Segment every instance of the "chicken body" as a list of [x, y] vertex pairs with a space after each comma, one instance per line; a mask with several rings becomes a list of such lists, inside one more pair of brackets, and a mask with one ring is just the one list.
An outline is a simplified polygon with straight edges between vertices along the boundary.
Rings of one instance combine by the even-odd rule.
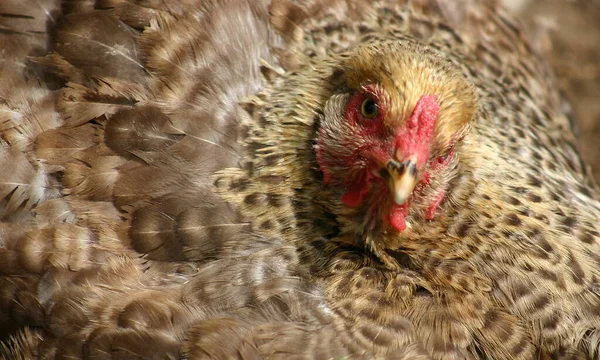
[[[172, 4], [101, 1], [48, 3], [31, 15], [10, 2], [4, 13], [14, 14], [7, 26], [19, 30], [1, 39], [31, 45], [2, 60], [15, 85], [2, 94], [6, 124], [1, 130], [5, 148], [0, 158], [12, 171], [0, 175], [4, 203], [0, 257], [2, 322], [22, 327], [6, 345], [7, 358], [283, 358], [504, 359], [597, 358], [600, 321], [599, 197], [585, 174], [552, 76], [538, 55], [534, 54], [513, 21], [490, 3], [449, 4], [443, 1], [321, 2], [310, 3], [224, 1]], [[319, 143], [320, 130], [342, 131], [342, 110], [363, 83], [380, 83], [384, 78], [359, 72], [356, 57], [368, 67], [377, 60], [398, 83], [415, 84], [390, 93], [391, 101], [407, 103], [398, 124], [411, 116], [418, 100], [433, 90], [439, 109], [430, 149], [433, 160], [453, 149], [449, 171], [434, 173], [423, 193], [414, 193], [403, 217], [407, 227], [391, 226], [382, 214], [392, 204], [385, 188], [354, 207], [343, 201], [345, 182], [330, 182], [316, 154], [333, 150], [330, 140]], [[46, 56], [42, 31], [34, 43], [21, 19], [45, 20], [53, 32]], [[441, 74], [417, 81], [393, 68], [396, 55], [428, 74]], [[40, 80], [38, 66], [55, 75]], [[448, 113], [451, 104], [467, 110]], [[379, 200], [384, 210], [370, 210]]]

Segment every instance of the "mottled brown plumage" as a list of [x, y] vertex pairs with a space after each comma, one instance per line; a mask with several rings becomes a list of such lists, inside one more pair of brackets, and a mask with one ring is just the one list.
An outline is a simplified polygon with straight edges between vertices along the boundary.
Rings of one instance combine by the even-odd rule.
[[[15, 328], [3, 351], [5, 358], [280, 358], [507, 359], [598, 358], [600, 343], [600, 201], [582, 165], [550, 71], [511, 18], [494, 3], [430, 1], [262, 1], [227, 0], [172, 2], [103, 1], [31, 2], [25, 7], [12, 0], [0, 6], [0, 43], [13, 50], [2, 53], [1, 121], [0, 190], [2, 222], [0, 226], [0, 322]], [[407, 195], [392, 194], [405, 174], [414, 174]], [[378, 101], [379, 113], [350, 106], [371, 98]], [[369, 118], [380, 122], [368, 133]]]

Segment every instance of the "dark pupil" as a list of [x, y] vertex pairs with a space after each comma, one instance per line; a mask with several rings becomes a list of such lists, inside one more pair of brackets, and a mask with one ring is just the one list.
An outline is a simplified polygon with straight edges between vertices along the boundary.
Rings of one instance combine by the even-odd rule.
[[376, 102], [372, 99], [366, 99], [363, 103], [362, 105], [361, 112], [364, 117], [371, 118], [376, 116], [378, 112], [378, 106]]

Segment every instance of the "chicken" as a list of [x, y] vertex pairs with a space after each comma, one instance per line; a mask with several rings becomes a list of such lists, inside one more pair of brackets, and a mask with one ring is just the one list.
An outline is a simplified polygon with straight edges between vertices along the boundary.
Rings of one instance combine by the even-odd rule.
[[514, 20], [493, 2], [401, 1], [257, 1], [231, 0], [165, 2], [116, 0], [19, 3], [11, 0], [0, 5], [6, 30], [0, 38], [10, 51], [3, 53], [2, 138], [0, 187], [3, 200], [0, 251], [0, 322], [14, 328], [2, 349], [8, 359], [51, 358], [278, 358], [507, 359], [598, 358], [600, 346], [600, 204], [598, 193], [579, 158], [568, 118], [544, 57], [532, 48]]
[[566, 2], [558, 0], [549, 2], [540, 1], [527, 1], [527, 6], [521, 10], [518, 14], [534, 32], [548, 34], [543, 41], [536, 42], [548, 47], [551, 52], [548, 56], [551, 65], [555, 72], [561, 89], [571, 101], [578, 125], [575, 133], [578, 138], [579, 148], [582, 159], [592, 167], [593, 174], [596, 181], [600, 178], [600, 149], [595, 142], [600, 132], [597, 121], [600, 116], [600, 105], [595, 101], [600, 95], [600, 64], [597, 60], [600, 56], [600, 50], [596, 45], [600, 40], [600, 29], [596, 21], [600, 16], [600, 1]]

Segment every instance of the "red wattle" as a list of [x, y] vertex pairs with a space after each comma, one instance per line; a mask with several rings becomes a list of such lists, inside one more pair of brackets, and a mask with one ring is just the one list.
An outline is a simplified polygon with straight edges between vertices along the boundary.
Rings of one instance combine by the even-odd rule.
[[407, 226], [405, 219], [407, 206], [406, 204], [398, 205], [394, 203], [390, 210], [389, 217], [389, 221], [393, 228], [400, 232], [405, 230]]

